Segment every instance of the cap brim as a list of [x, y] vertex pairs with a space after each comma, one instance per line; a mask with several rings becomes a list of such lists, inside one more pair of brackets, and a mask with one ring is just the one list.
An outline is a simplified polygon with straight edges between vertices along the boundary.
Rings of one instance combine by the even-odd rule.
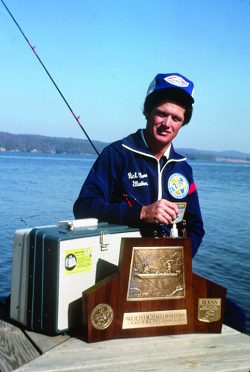
[[175, 102], [179, 104], [184, 107], [192, 105], [194, 101], [193, 97], [185, 91], [183, 89], [174, 87], [175, 88], [167, 88], [159, 90], [156, 90], [148, 95], [146, 98], [146, 100], [154, 101], [154, 106], [165, 100], [170, 100]]

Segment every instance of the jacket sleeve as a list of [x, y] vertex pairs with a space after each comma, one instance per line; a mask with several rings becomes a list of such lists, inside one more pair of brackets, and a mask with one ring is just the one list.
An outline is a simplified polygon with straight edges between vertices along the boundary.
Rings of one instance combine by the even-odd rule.
[[75, 218], [96, 218], [101, 222], [105, 222], [119, 224], [125, 224], [131, 226], [137, 226], [142, 206], [136, 201], [131, 202], [122, 185], [122, 164], [119, 155], [113, 153], [108, 149], [104, 149], [102, 153], [94, 164], [87, 177], [82, 187], [79, 195], [74, 205], [73, 210]]

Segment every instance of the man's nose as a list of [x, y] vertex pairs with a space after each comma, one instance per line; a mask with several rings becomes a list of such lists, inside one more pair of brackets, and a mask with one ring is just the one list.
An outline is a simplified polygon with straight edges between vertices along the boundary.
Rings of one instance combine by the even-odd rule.
[[169, 127], [171, 124], [171, 117], [169, 116], [167, 117], [166, 117], [162, 120], [162, 124], [166, 126], [167, 127]]

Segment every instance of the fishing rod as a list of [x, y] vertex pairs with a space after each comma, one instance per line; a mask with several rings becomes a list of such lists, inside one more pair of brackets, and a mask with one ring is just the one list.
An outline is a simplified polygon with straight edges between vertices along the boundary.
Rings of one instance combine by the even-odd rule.
[[99, 152], [90, 138], [80, 121], [80, 117], [75, 114], [68, 102], [62, 93], [58, 86], [49, 72], [41, 59], [37, 53], [34, 46], [33, 47], [31, 43], [28, 39], [20, 26], [7, 6], [4, 2], [3, 0], [0, 0], [3, 5], [21, 33], [24, 38], [36, 57], [48, 76], [60, 95], [63, 100], [73, 116], [79, 126], [85, 135], [95, 151], [98, 156]]
[[[28, 39], [20, 26], [7, 6], [4, 2], [3, 0], [0, 0], [3, 5], [21, 33], [24, 38], [36, 57], [48, 76], [55, 87], [68, 108], [76, 121], [92, 146], [98, 156], [99, 154], [100, 156], [99, 152], [92, 141], [84, 128], [81, 123], [80, 120], [79, 116], [76, 116], [76, 115], [69, 104], [51, 75], [44, 64], [39, 56], [36, 51], [35, 48]], [[142, 205], [132, 194], [127, 191], [121, 194], [126, 203], [131, 207], [133, 203], [131, 202], [130, 198], [136, 203], [138, 203]]]

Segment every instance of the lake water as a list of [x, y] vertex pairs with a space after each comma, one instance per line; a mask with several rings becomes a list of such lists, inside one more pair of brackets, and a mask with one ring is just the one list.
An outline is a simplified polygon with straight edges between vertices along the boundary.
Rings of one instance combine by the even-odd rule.
[[[249, 213], [250, 207], [249, 194], [250, 164], [213, 163], [193, 161], [192, 165], [200, 199], [206, 234], [198, 253], [193, 260], [193, 271], [227, 288], [229, 297], [244, 309], [248, 318], [248, 333], [250, 329], [250, 277], [249, 273], [250, 259], [250, 222]], [[0, 153], [0, 195], [1, 205], [0, 224], [1, 228], [0, 249], [0, 297], [8, 296], [10, 290], [13, 238], [16, 229], [38, 226], [55, 224], [60, 220], [73, 219], [72, 206], [79, 192], [81, 185], [94, 161], [92, 157], [81, 157], [66, 155], [31, 154], [17, 153]]]

